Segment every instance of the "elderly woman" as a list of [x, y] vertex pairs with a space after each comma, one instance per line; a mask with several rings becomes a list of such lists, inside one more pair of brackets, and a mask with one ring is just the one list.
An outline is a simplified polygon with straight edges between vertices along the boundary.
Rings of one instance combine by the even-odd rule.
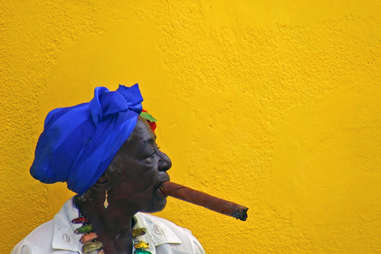
[[160, 150], [155, 141], [156, 137], [153, 131], [156, 126], [154, 118], [146, 112], [142, 112], [142, 98], [137, 84], [131, 87], [120, 86], [115, 92], [103, 87], [96, 87], [94, 98], [89, 102], [66, 108], [58, 108], [50, 112], [45, 120], [44, 130], [40, 137], [36, 148], [35, 159], [31, 168], [32, 176], [44, 183], [67, 182], [68, 188], [78, 194], [66, 203], [53, 219], [38, 227], [15, 246], [11, 254], [86, 253], [96, 254], [143, 253], [161, 254], [168, 253], [205, 253], [201, 245], [190, 231], [161, 218], [141, 212], [154, 212], [162, 210], [166, 204], [166, 196], [159, 189], [162, 183], [168, 181], [170, 176], [165, 172], [171, 168], [171, 162], [168, 156]]

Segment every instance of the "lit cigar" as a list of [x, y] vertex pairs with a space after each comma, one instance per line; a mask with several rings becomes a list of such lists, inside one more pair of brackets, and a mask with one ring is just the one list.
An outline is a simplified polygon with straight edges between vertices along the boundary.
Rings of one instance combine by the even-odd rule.
[[161, 185], [160, 189], [163, 194], [177, 198], [190, 203], [195, 204], [226, 215], [245, 221], [247, 218], [247, 212], [248, 208], [229, 201], [224, 200], [210, 195], [203, 192], [192, 189], [172, 182], [166, 182]]

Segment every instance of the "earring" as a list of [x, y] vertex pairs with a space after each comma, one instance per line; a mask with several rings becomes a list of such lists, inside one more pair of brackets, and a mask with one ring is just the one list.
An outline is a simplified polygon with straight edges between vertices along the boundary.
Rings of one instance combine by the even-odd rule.
[[104, 208], [106, 208], [107, 209], [109, 205], [108, 200], [108, 192], [109, 191], [105, 190], [105, 195]]

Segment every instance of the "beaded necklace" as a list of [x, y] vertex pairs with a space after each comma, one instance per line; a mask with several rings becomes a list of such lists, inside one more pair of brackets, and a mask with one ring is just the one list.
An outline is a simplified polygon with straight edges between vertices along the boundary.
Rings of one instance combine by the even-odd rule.
[[[85, 217], [81, 216], [80, 217], [73, 219], [71, 223], [78, 224], [82, 224], [82, 226], [76, 229], [73, 233], [79, 234], [83, 234], [80, 239], [80, 241], [83, 245], [82, 252], [86, 254], [105, 254], [103, 248], [103, 243], [98, 240], [98, 235], [93, 231], [93, 227]], [[136, 237], [144, 235], [146, 232], [146, 228], [135, 228], [132, 232], [133, 242], [135, 250], [133, 254], [152, 254], [147, 249], [149, 248], [149, 244], [147, 242], [135, 239]]]

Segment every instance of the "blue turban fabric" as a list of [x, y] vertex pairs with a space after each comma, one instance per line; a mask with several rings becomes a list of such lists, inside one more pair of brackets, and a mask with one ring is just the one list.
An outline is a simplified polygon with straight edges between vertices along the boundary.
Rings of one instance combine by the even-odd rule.
[[30, 170], [32, 176], [44, 183], [67, 182], [68, 188], [79, 194], [86, 192], [98, 179], [108, 167], [118, 150], [131, 134], [137, 122], [138, 117], [142, 110], [142, 97], [139, 90], [138, 83], [130, 87], [120, 85], [116, 91], [110, 91], [104, 87], [95, 87], [94, 98], [89, 102], [70, 107], [60, 108], [55, 109], [48, 113], [44, 125], [44, 130], [39, 138], [35, 153], [35, 158]]

